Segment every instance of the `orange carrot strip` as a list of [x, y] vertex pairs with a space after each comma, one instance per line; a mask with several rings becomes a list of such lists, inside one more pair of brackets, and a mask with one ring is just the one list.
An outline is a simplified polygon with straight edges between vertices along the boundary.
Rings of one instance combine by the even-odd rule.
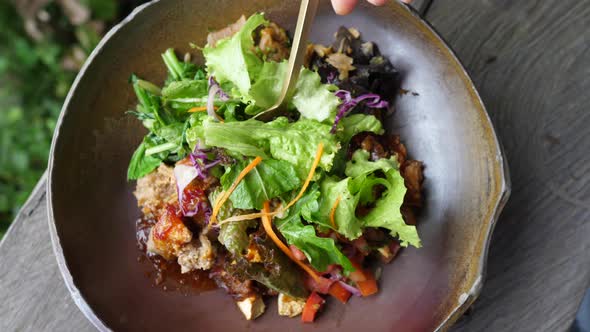
[[220, 225], [231, 222], [235, 222], [242, 221], [252, 220], [260, 218], [265, 215], [269, 215], [271, 217], [277, 216], [279, 213], [283, 212], [280, 205], [279, 206], [274, 212], [271, 212], [267, 214], [262, 212], [246, 214], [234, 216], [228, 218], [218, 222], [217, 224]]
[[299, 200], [303, 195], [312, 179], [316, 169], [320, 161], [322, 155], [324, 146], [322, 142], [319, 142], [315, 158], [311, 168], [307, 177], [299, 193], [292, 201], [287, 204], [283, 210], [285, 211], [287, 210]]
[[[220, 225], [231, 222], [245, 221], [250, 220], [261, 218], [266, 215], [268, 214], [264, 213], [250, 213], [252, 214], [247, 214], [239, 215], [231, 217], [228, 218], [218, 222], [218, 225]], [[277, 212], [272, 212], [267, 215], [272, 216], [273, 216], [277, 214]]]
[[[189, 113], [200, 112], [207, 111], [207, 107], [205, 106], [202, 106], [198, 107], [194, 107], [188, 110]], [[215, 106], [214, 107], [215, 110], [219, 109], [219, 107]]]
[[335, 202], [330, 211], [329, 217], [330, 219], [331, 224], [336, 231], [338, 229], [335, 222], [335, 213], [338, 206], [340, 202], [341, 198], [339, 195], [335, 201]]
[[269, 201], [266, 201], [263, 206], [262, 224], [265, 230], [268, 235], [279, 248], [293, 261], [297, 264], [311, 276], [314, 280], [318, 281], [320, 277], [319, 277], [315, 271], [305, 264], [295, 258], [291, 251], [281, 240], [276, 234], [273, 229], [270, 214], [270, 206]]
[[262, 157], [257, 157], [241, 171], [236, 179], [227, 191], [221, 193], [219, 197], [216, 201], [211, 217], [211, 225], [217, 221], [217, 216], [222, 206], [225, 202], [230, 196], [239, 184], [249, 172], [255, 168], [262, 160]]

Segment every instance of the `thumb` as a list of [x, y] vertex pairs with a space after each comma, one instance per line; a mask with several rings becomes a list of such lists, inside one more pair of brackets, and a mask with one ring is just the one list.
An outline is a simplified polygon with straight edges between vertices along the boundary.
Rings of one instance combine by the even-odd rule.
[[356, 5], [358, 0], [331, 0], [333, 6], [335, 11], [338, 15], [345, 15], [349, 14], [353, 10]]

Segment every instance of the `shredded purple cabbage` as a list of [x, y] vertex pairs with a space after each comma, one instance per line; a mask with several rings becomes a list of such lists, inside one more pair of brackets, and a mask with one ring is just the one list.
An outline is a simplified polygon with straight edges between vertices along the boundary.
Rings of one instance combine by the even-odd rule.
[[343, 287], [355, 296], [359, 296], [358, 297], [362, 296], [362, 295], [359, 289], [356, 288], [340, 280], [341, 281], [338, 281], [341, 285]]
[[177, 184], [177, 192], [182, 213], [184, 216], [189, 217], [196, 215], [200, 212], [202, 212], [205, 218], [205, 223], [208, 223], [212, 213], [210, 205], [206, 201], [202, 200], [195, 204], [191, 204], [190, 201], [195, 198], [189, 192], [185, 192], [190, 183], [197, 178], [204, 180], [209, 175], [207, 170], [219, 164], [222, 161], [216, 157], [215, 160], [210, 160], [208, 153], [212, 152], [212, 149], [204, 148], [200, 142], [197, 143], [193, 152], [188, 155], [191, 162], [191, 166], [182, 164], [175, 167], [174, 172]]
[[343, 103], [341, 105], [336, 115], [335, 120], [330, 132], [331, 134], [335, 134], [337, 126], [341, 119], [347, 115], [352, 109], [360, 103], [364, 101], [366, 106], [370, 108], [388, 108], [390, 104], [386, 101], [381, 99], [379, 95], [371, 93], [361, 95], [353, 99], [350, 92], [346, 90], [339, 90], [335, 92], [336, 96], [341, 99]]
[[216, 158], [215, 160], [209, 161], [208, 153], [210, 153], [212, 149], [203, 148], [200, 141], [198, 141], [193, 152], [188, 155], [190, 159], [194, 168], [196, 169], [198, 174], [197, 177], [201, 179], [205, 179], [208, 175], [208, 169], [212, 168], [221, 162], [221, 160]]
[[216, 94], [218, 95], [220, 100], [223, 101], [228, 101], [230, 98], [228, 94], [224, 92], [218, 82], [216, 82], [213, 76], [210, 76], [208, 81], [209, 85], [210, 88], [214, 86], [218, 87], [216, 88], [218, 89]]

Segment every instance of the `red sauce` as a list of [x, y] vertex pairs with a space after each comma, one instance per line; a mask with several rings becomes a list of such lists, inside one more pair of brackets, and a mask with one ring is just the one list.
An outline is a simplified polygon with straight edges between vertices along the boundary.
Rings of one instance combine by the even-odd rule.
[[147, 253], [147, 242], [150, 229], [157, 221], [143, 217], [137, 220], [136, 225], [136, 236], [138, 248], [140, 252], [138, 259], [140, 263], [152, 265], [150, 271], [147, 275], [153, 282], [154, 287], [160, 287], [164, 290], [169, 291], [179, 291], [184, 294], [196, 294], [217, 288], [215, 282], [209, 278], [209, 271], [197, 270], [182, 274], [179, 264], [174, 260], [169, 261], [158, 255]]
[[[157, 225], [154, 230], [154, 238], [161, 240], [165, 240], [174, 227], [177, 227], [178, 225], [183, 226], [182, 221], [176, 216], [176, 212], [173, 206], [167, 205], [165, 214], [160, 218], [160, 222]], [[148, 231], [149, 234], [149, 228]]]

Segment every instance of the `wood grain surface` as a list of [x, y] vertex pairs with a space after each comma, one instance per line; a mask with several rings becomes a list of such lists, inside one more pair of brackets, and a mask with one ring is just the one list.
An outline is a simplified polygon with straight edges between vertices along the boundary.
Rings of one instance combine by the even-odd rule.
[[590, 277], [590, 93], [590, 2], [571, 0], [521, 1], [496, 0], [474, 1], [435, 0], [426, 17], [455, 50], [474, 80], [505, 148], [513, 182], [512, 196], [497, 225], [490, 251], [487, 279], [482, 293], [469, 316], [457, 327], [455, 331], [564, 331], [569, 329]]
[[[513, 182], [513, 194], [497, 226], [490, 252], [487, 280], [482, 294], [475, 304], [471, 313], [460, 321], [454, 331], [567, 331], [590, 279], [590, 93], [590, 19], [590, 2], [569, 0], [523, 1], [495, 0], [435, 0], [426, 17], [456, 51], [472, 76], [482, 96], [506, 150]], [[45, 178], [42, 179], [0, 246], [0, 331], [90, 331], [94, 330], [73, 303], [62, 280], [54, 258], [47, 229]]]
[[53, 253], [47, 224], [48, 220], [46, 205], [46, 174], [41, 179], [0, 244], [0, 331], [94, 331], [93, 327], [78, 309], [71, 298], [63, 281]]

